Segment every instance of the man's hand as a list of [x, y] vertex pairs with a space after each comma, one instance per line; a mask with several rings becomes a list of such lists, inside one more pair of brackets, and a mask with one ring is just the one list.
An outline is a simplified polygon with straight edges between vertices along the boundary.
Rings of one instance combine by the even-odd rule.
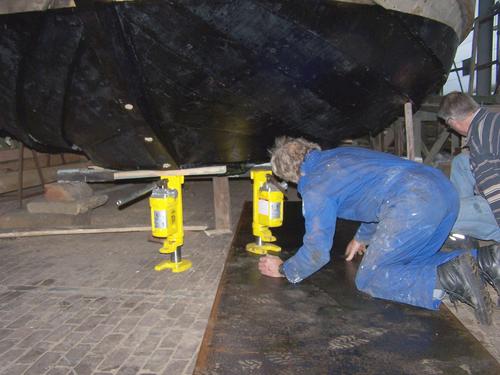
[[279, 257], [270, 255], [265, 256], [260, 258], [258, 266], [259, 271], [265, 276], [274, 277], [285, 277], [279, 273], [279, 267], [283, 262]]
[[363, 244], [359, 242], [354, 239], [352, 239], [347, 246], [345, 251], [346, 261], [351, 261], [354, 257], [356, 254], [363, 255], [366, 250], [366, 246]]

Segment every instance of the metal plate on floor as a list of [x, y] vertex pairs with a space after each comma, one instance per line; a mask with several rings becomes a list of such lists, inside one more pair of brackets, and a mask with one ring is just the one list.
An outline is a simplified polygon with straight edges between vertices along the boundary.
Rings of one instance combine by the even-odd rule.
[[[198, 375], [263, 374], [437, 374], [500, 374], [500, 365], [445, 307], [436, 312], [373, 298], [355, 289], [354, 278], [358, 264], [345, 262], [341, 257], [346, 245], [358, 227], [354, 222], [338, 221], [335, 238], [332, 261], [321, 270], [298, 285], [293, 285], [284, 280], [260, 276], [257, 267], [259, 256], [245, 252], [245, 245], [253, 240], [251, 229], [251, 204], [246, 203], [230, 251], [194, 373]], [[273, 231], [283, 249], [280, 255], [284, 260], [293, 255], [301, 245], [304, 232], [300, 202], [286, 202], [284, 226]]]

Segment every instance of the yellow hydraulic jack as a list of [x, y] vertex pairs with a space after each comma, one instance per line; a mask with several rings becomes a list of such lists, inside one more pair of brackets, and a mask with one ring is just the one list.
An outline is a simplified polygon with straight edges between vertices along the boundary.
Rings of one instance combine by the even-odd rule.
[[276, 237], [272, 235], [270, 227], [278, 227], [282, 225], [283, 221], [283, 212], [284, 190], [287, 188], [285, 183], [281, 184], [276, 180], [269, 169], [258, 168], [251, 170], [251, 178], [253, 181], [253, 219], [252, 228], [253, 234], [256, 238], [256, 242], [252, 243], [246, 245], [246, 250], [256, 254], [267, 254], [267, 251], [280, 252], [282, 248], [274, 244], [270, 243], [276, 241]]
[[163, 254], [170, 254], [171, 259], [161, 262], [155, 266], [155, 271], [161, 271], [166, 269], [170, 269], [175, 273], [183, 272], [191, 268], [192, 262], [188, 260], [182, 260], [181, 250], [184, 236], [182, 202], [182, 185], [184, 181], [184, 176], [165, 176], [161, 178], [161, 184], [153, 189], [150, 199], [152, 230], [152, 234], [156, 237], [165, 238], [163, 247], [158, 251]]

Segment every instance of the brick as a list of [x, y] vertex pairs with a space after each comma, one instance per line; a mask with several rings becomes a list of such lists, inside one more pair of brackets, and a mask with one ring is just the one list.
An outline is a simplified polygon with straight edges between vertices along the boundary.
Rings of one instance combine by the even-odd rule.
[[190, 362], [186, 360], [170, 360], [168, 364], [162, 375], [165, 375], [182, 374], [184, 370]]
[[133, 354], [128, 357], [124, 363], [124, 366], [131, 367], [135, 367], [142, 368], [146, 362], [149, 358], [149, 356], [147, 355], [135, 355]]
[[186, 329], [190, 327], [194, 322], [197, 316], [192, 314], [182, 314], [177, 320], [175, 324], [176, 328], [181, 328]]
[[135, 348], [148, 336], [149, 332], [149, 328], [145, 327], [136, 327], [127, 337], [123, 342], [122, 345], [125, 347]]
[[24, 349], [18, 349], [14, 348], [6, 352], [0, 356], [0, 368], [5, 368], [12, 363], [26, 352], [26, 350]]
[[141, 316], [141, 317], [149, 311], [154, 307], [154, 305], [150, 303], [142, 303], [138, 305], [128, 314], [131, 316]]
[[199, 345], [201, 344], [201, 337], [196, 336], [188, 333], [184, 335], [178, 346], [174, 353], [173, 358], [180, 359], [190, 359], [193, 355], [193, 353], [196, 353]]
[[0, 354], [2, 354], [12, 348], [17, 342], [16, 340], [9, 340], [8, 339], [0, 341]]
[[154, 372], [158, 372], [162, 370], [166, 365], [172, 356], [173, 350], [163, 349], [158, 349], [153, 352], [150, 358], [146, 363], [143, 368], [148, 371]]
[[155, 335], [149, 334], [141, 343], [138, 347], [134, 353], [134, 354], [139, 355], [148, 355], [155, 350], [159, 343], [161, 339], [161, 337]]
[[80, 326], [77, 327], [73, 330], [76, 332], [89, 332], [99, 325], [99, 324], [103, 319], [102, 317], [94, 315], [92, 315], [82, 322]]
[[14, 332], [14, 330], [12, 329], [0, 329], [0, 340], [1, 340], [8, 337], [8, 336]]
[[174, 319], [179, 317], [185, 310], [187, 306], [185, 305], [187, 304], [182, 303], [178, 302], [180, 303], [176, 303], [171, 309], [167, 311], [167, 316]]
[[89, 309], [85, 308], [84, 309], [80, 309], [77, 314], [76, 314], [65, 322], [67, 324], [72, 324], [79, 325], [83, 323], [88, 317], [89, 316], [93, 314], [93, 311]]
[[75, 367], [74, 368], [74, 373], [77, 375], [91, 375], [100, 363], [102, 362], [103, 358], [102, 356], [97, 356], [87, 355], [87, 356], [83, 358], [79, 364]]
[[113, 351], [112, 353], [108, 354], [107, 358], [102, 362], [98, 369], [104, 371], [110, 371], [115, 370], [121, 367], [127, 358], [130, 354], [130, 349], [120, 348]]
[[157, 322], [161, 320], [162, 314], [160, 311], [154, 309], [146, 313], [141, 319], [138, 324], [139, 326], [150, 327], [154, 326]]
[[72, 348], [76, 345], [81, 341], [85, 334], [81, 332], [70, 332], [53, 350], [53, 351], [60, 352], [66, 352]]
[[136, 307], [137, 305], [143, 301], [143, 297], [135, 296], [133, 296], [129, 298], [120, 306], [123, 308], [128, 309], [132, 309]]
[[29, 368], [27, 370], [23, 375], [36, 375], [43, 374], [51, 368], [55, 366], [58, 361], [60, 357], [60, 353], [48, 352], [41, 357]]
[[67, 361], [67, 363], [73, 366], [74, 366], [79, 363], [82, 358], [88, 353], [91, 348], [91, 345], [87, 344], [79, 344], [73, 348], [67, 353], [64, 356]]
[[25, 327], [27, 323], [34, 319], [35, 316], [31, 315], [32, 314], [27, 314], [25, 315], [24, 315], [19, 318], [12, 323], [7, 326], [6, 328], [9, 328], [13, 329], [18, 328]]
[[17, 344], [18, 347], [23, 348], [27, 348], [32, 347], [34, 346], [50, 333], [50, 331], [48, 330], [39, 330], [34, 332], [29, 336], [27, 337]]
[[29, 336], [33, 331], [32, 329], [26, 328], [20, 328], [13, 330], [13, 332], [8, 336], [8, 340], [9, 339], [20, 341]]
[[137, 324], [140, 319], [140, 317], [125, 317], [115, 329], [114, 331], [120, 333], [129, 333]]
[[138, 374], [139, 370], [141, 370], [137, 367], [129, 366], [122, 366], [116, 373], [116, 375], [134, 375]]
[[110, 334], [103, 338], [103, 340], [96, 346], [92, 349], [92, 352], [98, 354], [105, 354], [112, 350], [113, 349], [118, 346], [125, 336], [122, 334]]
[[184, 332], [180, 330], [175, 330], [170, 331], [168, 335], [167, 336], [163, 338], [162, 342], [160, 344], [160, 348], [175, 348], [179, 343], [182, 339]]
[[53, 342], [56, 343], [60, 341], [74, 329], [75, 327], [76, 326], [72, 325], [61, 324], [52, 331], [44, 340], [49, 342]]
[[58, 366], [50, 369], [46, 374], [47, 375], [68, 375], [74, 372], [72, 370], [70, 367], [62, 367]]
[[85, 337], [82, 341], [82, 343], [96, 343], [100, 342], [103, 338], [112, 332], [114, 328], [112, 325], [106, 325], [100, 324], [97, 326], [89, 333]]
[[30, 349], [27, 353], [17, 360], [17, 363], [24, 364], [32, 364], [46, 352], [42, 349], [38, 348], [33, 348], [35, 349]]
[[102, 307], [94, 313], [97, 315], [109, 315], [111, 314], [120, 307], [121, 303], [119, 302], [117, 302], [111, 301], [102, 306]]
[[28, 365], [23, 365], [15, 364], [6, 369], [5, 371], [0, 374], [5, 375], [20, 375], [24, 373], [24, 372], [28, 367]]

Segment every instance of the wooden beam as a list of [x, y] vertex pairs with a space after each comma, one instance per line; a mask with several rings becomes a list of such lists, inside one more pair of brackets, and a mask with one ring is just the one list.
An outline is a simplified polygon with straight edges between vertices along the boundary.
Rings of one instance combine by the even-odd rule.
[[228, 177], [213, 177], [213, 198], [214, 202], [215, 222], [215, 230], [231, 230], [231, 219], [230, 210], [231, 206], [230, 199], [229, 180]]
[[113, 175], [115, 180], [133, 179], [148, 178], [166, 176], [181, 176], [204, 175], [214, 175], [225, 174], [227, 170], [226, 166], [213, 166], [209, 167], [193, 168], [188, 169], [166, 170], [144, 170], [132, 171], [114, 172]]
[[449, 133], [446, 129], [442, 131], [442, 132], [437, 139], [426, 157], [424, 161], [425, 164], [429, 164], [433, 160], [435, 156], [441, 149], [444, 144], [448, 138], [449, 134]]
[[[151, 226], [141, 226], [139, 227], [128, 227], [106, 228], [91, 228], [73, 229], [51, 230], [29, 231], [20, 231], [16, 232], [0, 233], [0, 238], [13, 238], [30, 237], [43, 236], [66, 235], [91, 234], [116, 233], [143, 232], [147, 232], [151, 231]], [[184, 231], [203, 231], [207, 229], [207, 226], [184, 226]]]

